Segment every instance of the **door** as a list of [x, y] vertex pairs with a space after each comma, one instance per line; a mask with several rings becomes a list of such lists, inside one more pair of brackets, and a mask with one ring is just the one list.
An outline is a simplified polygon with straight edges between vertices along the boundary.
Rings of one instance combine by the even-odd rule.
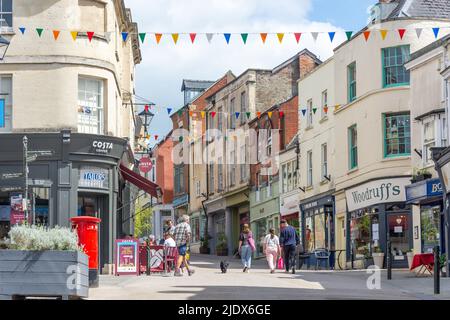
[[[345, 216], [342, 216], [337, 219], [336, 230], [336, 250], [346, 250], [345, 225]], [[339, 256], [339, 252], [338, 251], [336, 259], [338, 259], [339, 257], [338, 265], [341, 269], [345, 267], [346, 259], [346, 252], [341, 252]]]
[[412, 249], [412, 222], [411, 215], [407, 212], [404, 213], [395, 213], [387, 214], [387, 240], [391, 242], [391, 252], [393, 257], [392, 264], [393, 267], [408, 267], [407, 257], [406, 253]]

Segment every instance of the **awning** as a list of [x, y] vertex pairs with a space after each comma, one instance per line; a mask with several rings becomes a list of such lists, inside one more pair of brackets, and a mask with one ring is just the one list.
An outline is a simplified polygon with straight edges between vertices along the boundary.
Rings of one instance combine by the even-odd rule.
[[140, 189], [144, 191], [150, 195], [158, 199], [158, 195], [157, 190], [158, 186], [154, 183], [124, 166], [124, 165], [120, 164], [120, 171], [124, 179], [128, 181]]

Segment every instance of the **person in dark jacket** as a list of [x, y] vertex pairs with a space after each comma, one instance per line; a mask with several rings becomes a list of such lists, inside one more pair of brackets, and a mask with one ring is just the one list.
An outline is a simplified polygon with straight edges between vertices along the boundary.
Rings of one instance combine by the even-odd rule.
[[280, 224], [281, 225], [280, 242], [279, 240], [284, 256], [284, 261], [286, 272], [289, 272], [290, 268], [292, 268], [292, 273], [295, 274], [295, 254], [297, 245], [301, 242], [299, 241], [299, 237], [295, 229], [287, 223], [287, 221], [283, 219]]

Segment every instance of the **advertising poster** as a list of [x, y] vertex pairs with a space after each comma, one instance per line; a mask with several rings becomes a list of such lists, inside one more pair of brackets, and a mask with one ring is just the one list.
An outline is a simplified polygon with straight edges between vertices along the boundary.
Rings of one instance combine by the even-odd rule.
[[25, 214], [23, 206], [23, 198], [21, 194], [12, 194], [10, 198], [11, 211], [10, 212], [10, 221], [11, 225], [14, 225], [19, 224], [25, 221]]
[[123, 239], [121, 240], [116, 240], [115, 261], [115, 271], [116, 275], [136, 274], [137, 276], [139, 273], [139, 258], [138, 241], [134, 239]]

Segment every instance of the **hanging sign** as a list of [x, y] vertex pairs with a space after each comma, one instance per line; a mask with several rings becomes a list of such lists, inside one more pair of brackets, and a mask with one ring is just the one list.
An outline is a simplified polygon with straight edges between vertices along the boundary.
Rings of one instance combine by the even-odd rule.
[[115, 242], [115, 275], [139, 275], [139, 258], [138, 241], [135, 239], [117, 239]]
[[142, 157], [139, 161], [139, 169], [143, 174], [147, 173], [151, 171], [153, 165], [151, 159], [147, 157]]
[[22, 194], [12, 194], [10, 198], [10, 204], [11, 208], [10, 213], [10, 224], [13, 225], [20, 224], [24, 222], [25, 220], [25, 215], [23, 202], [23, 198]]

